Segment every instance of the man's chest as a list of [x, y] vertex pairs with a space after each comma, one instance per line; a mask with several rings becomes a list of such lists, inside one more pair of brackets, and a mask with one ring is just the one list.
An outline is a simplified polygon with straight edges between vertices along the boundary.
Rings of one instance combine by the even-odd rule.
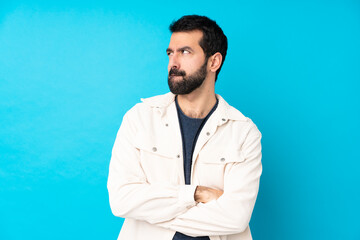
[[[191, 174], [191, 184], [200, 185], [221, 189], [223, 189], [226, 174], [232, 164], [244, 161], [241, 149], [242, 135], [245, 131], [238, 128], [236, 129], [230, 123], [219, 126], [205, 125], [199, 135], [193, 152]], [[184, 168], [183, 143], [179, 125], [172, 127], [159, 124], [156, 126], [147, 126], [138, 133], [135, 144], [140, 156], [140, 163], [149, 183], [160, 183], [185, 184], [184, 173]]]

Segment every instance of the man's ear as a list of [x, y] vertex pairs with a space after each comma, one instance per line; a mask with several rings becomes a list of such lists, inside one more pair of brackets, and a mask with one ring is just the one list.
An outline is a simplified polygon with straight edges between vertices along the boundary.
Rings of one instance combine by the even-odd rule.
[[222, 61], [222, 57], [221, 53], [217, 52], [216, 53], [212, 55], [209, 59], [210, 63], [210, 71], [215, 72], [220, 68]]

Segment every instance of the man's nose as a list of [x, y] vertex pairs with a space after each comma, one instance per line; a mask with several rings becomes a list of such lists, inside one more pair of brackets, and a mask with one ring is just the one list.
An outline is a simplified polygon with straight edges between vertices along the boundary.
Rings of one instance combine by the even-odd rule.
[[176, 68], [176, 69], [180, 69], [180, 64], [179, 59], [177, 55], [178, 54], [174, 54], [170, 57], [169, 62], [169, 69]]

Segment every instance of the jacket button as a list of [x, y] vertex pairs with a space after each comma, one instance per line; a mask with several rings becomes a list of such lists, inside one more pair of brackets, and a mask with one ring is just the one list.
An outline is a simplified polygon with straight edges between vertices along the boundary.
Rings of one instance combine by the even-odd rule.
[[220, 161], [223, 162], [225, 161], [225, 158], [221, 158]]
[[168, 127], [169, 126], [166, 122], [165, 126]]
[[175, 157], [180, 158], [180, 155], [179, 154]]
[[158, 148], [154, 147], [152, 148], [153, 152], [156, 152], [158, 150], [156, 149]]
[[207, 132], [206, 135], [209, 136], [210, 134], [210, 132]]

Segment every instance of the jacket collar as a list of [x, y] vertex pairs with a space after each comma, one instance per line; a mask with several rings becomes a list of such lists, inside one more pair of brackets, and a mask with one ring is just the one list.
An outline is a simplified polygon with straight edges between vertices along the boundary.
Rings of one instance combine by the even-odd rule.
[[[248, 121], [247, 120], [247, 118], [239, 111], [228, 104], [220, 95], [216, 94], [217, 99], [218, 98], [219, 102], [218, 106], [215, 112], [213, 113], [220, 117], [223, 123], [228, 120]], [[167, 92], [169, 93], [148, 98], [141, 98], [141, 101], [150, 106], [150, 107], [159, 108], [159, 110], [163, 113], [164, 113], [163, 109], [164, 110], [172, 104], [174, 104], [175, 98], [176, 95], [170, 92]]]

